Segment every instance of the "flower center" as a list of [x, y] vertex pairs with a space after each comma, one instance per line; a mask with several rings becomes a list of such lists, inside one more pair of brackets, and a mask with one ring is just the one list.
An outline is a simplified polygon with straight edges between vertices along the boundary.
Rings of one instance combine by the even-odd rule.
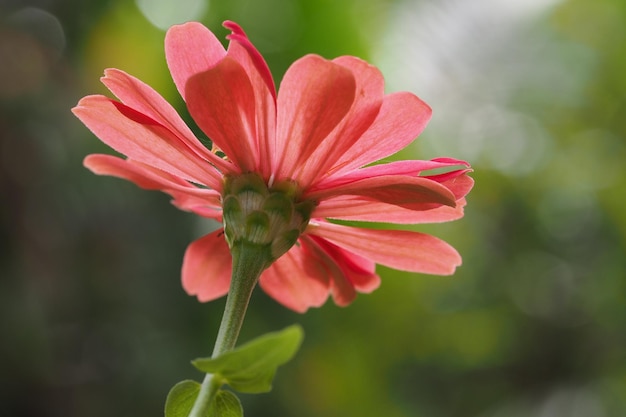
[[291, 248], [308, 225], [311, 214], [316, 205], [316, 201], [308, 200], [300, 200], [301, 191], [296, 183], [288, 180], [277, 182], [269, 186], [264, 181], [258, 174], [251, 173], [234, 176], [226, 176], [222, 195], [223, 217], [225, 237], [230, 248], [242, 244], [249, 244], [266, 248], [268, 266]]

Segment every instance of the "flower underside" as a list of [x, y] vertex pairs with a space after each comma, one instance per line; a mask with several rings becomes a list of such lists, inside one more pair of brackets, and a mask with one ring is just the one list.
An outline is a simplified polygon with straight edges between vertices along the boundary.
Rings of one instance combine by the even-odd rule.
[[314, 200], [300, 200], [301, 192], [296, 182], [288, 180], [281, 181], [268, 185], [256, 172], [238, 175], [229, 175], [225, 177], [222, 199], [224, 231], [227, 242], [230, 248], [243, 244], [257, 246], [265, 251], [268, 266], [291, 248], [307, 227], [313, 210], [317, 204]]

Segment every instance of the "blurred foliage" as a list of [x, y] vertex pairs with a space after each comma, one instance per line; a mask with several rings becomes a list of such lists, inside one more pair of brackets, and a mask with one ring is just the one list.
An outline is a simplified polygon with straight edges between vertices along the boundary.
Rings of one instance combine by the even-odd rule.
[[[306, 53], [359, 55], [380, 65], [392, 90], [409, 89], [424, 97], [435, 109], [434, 121], [417, 143], [401, 153], [404, 158], [428, 158], [443, 155], [470, 159], [477, 184], [470, 197], [464, 220], [419, 228], [447, 239], [464, 255], [464, 265], [453, 278], [421, 276], [381, 268], [383, 286], [345, 309], [328, 304], [300, 316], [281, 307], [257, 290], [240, 341], [299, 322], [308, 334], [296, 359], [280, 369], [272, 394], [241, 397], [248, 416], [522, 417], [620, 417], [626, 415], [626, 15], [626, 3], [620, 0], [507, 1], [293, 0], [215, 0], [205, 4], [179, 0], [181, 14], [208, 24], [222, 39], [226, 32], [219, 23], [227, 18], [241, 23], [280, 79], [289, 64]], [[202, 377], [188, 362], [211, 351], [224, 300], [202, 305], [184, 294], [178, 279], [184, 247], [211, 226], [175, 209], [164, 195], [142, 191], [124, 181], [94, 176], [80, 165], [86, 154], [109, 151], [68, 112], [86, 94], [105, 92], [97, 81], [105, 67], [119, 67], [147, 81], [184, 112], [166, 68], [162, 46], [164, 32], [148, 20], [163, 22], [172, 16], [161, 2], [4, 0], [0, 5], [0, 190], [2, 197], [0, 221], [0, 402], [7, 417], [161, 416], [166, 394], [177, 380]]]

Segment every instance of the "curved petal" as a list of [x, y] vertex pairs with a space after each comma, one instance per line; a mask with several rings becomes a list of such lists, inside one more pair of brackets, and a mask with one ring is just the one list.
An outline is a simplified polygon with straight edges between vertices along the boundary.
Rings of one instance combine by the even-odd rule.
[[255, 94], [250, 81], [243, 67], [234, 58], [226, 57], [215, 66], [209, 70], [196, 74], [188, 79], [186, 86], [187, 92], [187, 104], [191, 115], [198, 125], [242, 172], [257, 171], [257, 162], [259, 158], [256, 137], [255, 106]]
[[118, 69], [107, 69], [101, 80], [113, 94], [117, 96], [124, 104], [146, 115], [165, 127], [173, 133], [192, 150], [218, 168], [223, 172], [228, 172], [230, 164], [210, 151], [198, 140], [173, 107], [159, 94], [145, 83]]
[[[232, 31], [226, 38], [243, 47], [247, 53], [250, 59], [252, 64], [255, 68], [257, 73], [263, 81], [267, 87], [274, 99], [276, 99], [276, 91], [274, 81], [270, 70], [266, 62], [261, 54], [248, 38], [244, 31], [237, 23], [230, 21], [225, 21], [222, 25]], [[228, 51], [229, 55], [237, 48], [232, 48], [234, 44], [230, 43]], [[249, 68], [248, 73], [252, 73]], [[241, 57], [237, 52], [236, 54]]]
[[329, 280], [327, 272], [308, 243], [301, 241], [299, 245], [295, 245], [285, 254], [270, 266], [260, 277], [260, 285], [267, 294], [285, 306], [297, 312], [304, 313], [309, 307], [319, 307], [326, 301], [329, 291]]
[[271, 144], [271, 153], [275, 156], [273, 167], [278, 179], [291, 178], [300, 165], [304, 163], [320, 144], [345, 116], [351, 107], [355, 97], [355, 80], [351, 70], [315, 55], [308, 55], [295, 62], [287, 71], [281, 83], [277, 100], [277, 130], [275, 143]]
[[455, 206], [455, 199], [453, 194], [444, 186], [434, 181], [420, 177], [393, 175], [366, 178], [323, 190], [319, 190], [307, 193], [304, 198], [320, 201], [328, 198], [349, 195], [359, 196], [369, 199], [408, 208], [425, 209], [425, 202], [433, 205], [427, 208], [434, 208], [440, 205]]
[[117, 151], [135, 160], [157, 168], [190, 181], [208, 186], [217, 190], [221, 190], [222, 183], [221, 176], [214, 167], [200, 157], [168, 129], [149, 117], [121, 103], [102, 96], [85, 96], [72, 111], [98, 138]]
[[410, 144], [423, 130], [430, 119], [432, 112], [429, 106], [413, 94], [406, 92], [400, 92], [385, 96], [377, 117], [370, 127], [351, 148], [346, 151], [336, 163], [335, 174], [342, 174], [389, 156], [395, 153]]
[[302, 240], [309, 239], [314, 242], [318, 246], [321, 260], [323, 259], [331, 277], [331, 292], [334, 302], [340, 306], [346, 306], [352, 302], [356, 297], [356, 291], [368, 293], [379, 287], [380, 283], [380, 278], [375, 272], [376, 267], [375, 263], [358, 255], [345, 250], [320, 237], [309, 235], [305, 235]]
[[128, 180], [145, 189], [166, 191], [175, 190], [213, 201], [219, 206], [220, 195], [216, 190], [199, 188], [177, 177], [147, 165], [130, 160], [126, 160], [115, 156], [103, 154], [90, 154], [84, 160], [84, 166], [96, 174], [114, 176]]
[[472, 171], [469, 169], [465, 169], [435, 176], [430, 176], [424, 177], [438, 182], [452, 192], [457, 200], [466, 196], [471, 190], [473, 188], [474, 182], [473, 178], [470, 177], [466, 174]]
[[298, 167], [300, 171], [294, 178], [304, 188], [317, 181], [332, 169], [338, 159], [357, 142], [360, 137], [371, 125], [377, 116], [381, 106], [384, 94], [384, 78], [377, 68], [358, 58], [349, 56], [342, 56], [331, 61], [351, 71], [356, 81], [356, 92], [355, 99], [349, 111], [339, 124], [307, 159]]
[[189, 22], [179, 25], [174, 25], [167, 32], [165, 38], [165, 52], [167, 63], [173, 79], [181, 96], [187, 101], [187, 83], [190, 78], [215, 66], [226, 54], [224, 47], [211, 31], [201, 24], [196, 22]]
[[259, 155], [258, 166], [260, 173], [267, 181], [270, 177], [272, 157], [269, 144], [274, 140], [276, 128], [276, 95], [274, 83], [270, 72], [263, 58], [246, 36], [239, 26], [232, 22], [225, 22], [224, 26], [234, 31], [227, 38], [231, 40], [228, 50], [228, 56], [236, 60], [245, 69], [254, 91], [256, 124], [256, 135]]
[[327, 239], [338, 246], [380, 264], [401, 270], [439, 275], [450, 275], [461, 262], [461, 258], [457, 251], [444, 241], [429, 235], [416, 232], [392, 230], [380, 230], [364, 229], [338, 225], [325, 222], [312, 223], [307, 227], [307, 232]]
[[204, 302], [218, 298], [228, 293], [231, 278], [232, 264], [232, 259], [227, 244], [223, 235], [223, 229], [219, 229], [191, 243], [185, 253], [182, 268], [182, 284], [185, 291], [190, 295], [197, 296], [199, 301]]
[[301, 237], [301, 242], [306, 242], [311, 249], [312, 256], [315, 256], [318, 265], [324, 269], [324, 273], [329, 283], [326, 293], [330, 292], [335, 303], [340, 306], [345, 306], [351, 303], [356, 297], [356, 290], [347, 277], [342, 269], [335, 260], [335, 257], [340, 257], [339, 253], [344, 251], [336, 247], [330, 249], [330, 253], [319, 244], [326, 242], [324, 239], [309, 235], [305, 235]]
[[208, 200], [185, 192], [172, 191], [167, 193], [173, 197], [172, 204], [181, 210], [191, 212], [202, 217], [213, 219], [220, 223], [223, 221], [223, 213], [219, 196], [217, 196], [215, 200], [206, 201]]
[[129, 160], [115, 156], [104, 154], [90, 154], [83, 160], [83, 165], [97, 175], [106, 175], [118, 177], [132, 182], [142, 188], [150, 190], [179, 189], [196, 188], [196, 187], [178, 177], [157, 169], [138, 163], [134, 163]]
[[463, 217], [464, 213], [465, 199], [457, 200], [455, 207], [443, 206], [432, 208], [432, 204], [425, 203], [422, 211], [416, 208], [417, 204], [410, 209], [399, 206], [352, 196], [342, 196], [321, 201], [312, 214], [312, 218], [329, 218], [341, 220], [390, 223], [395, 224], [421, 224], [446, 222], [456, 220]]
[[222, 217], [220, 194], [214, 190], [199, 188], [179, 178], [162, 171], [132, 160], [125, 160], [115, 156], [100, 154], [92, 154], [85, 158], [83, 165], [98, 175], [109, 175], [128, 180], [145, 189], [163, 191], [173, 197], [172, 203], [181, 210], [190, 211], [205, 217], [221, 221]]
[[[425, 171], [440, 169], [446, 169], [461, 166], [469, 167], [468, 163], [462, 160], [448, 159], [446, 163], [436, 159], [434, 160], [403, 160], [356, 169], [343, 175], [332, 175], [312, 188], [313, 190], [333, 187], [366, 178], [387, 175], [398, 175], [417, 176], [421, 174]], [[428, 176], [424, 177], [436, 180], [434, 176]]]

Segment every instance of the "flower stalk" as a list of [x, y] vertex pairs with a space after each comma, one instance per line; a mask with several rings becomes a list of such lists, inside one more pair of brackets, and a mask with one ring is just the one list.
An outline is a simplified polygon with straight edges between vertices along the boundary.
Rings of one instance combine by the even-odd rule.
[[[240, 242], [231, 248], [233, 266], [231, 283], [224, 311], [212, 355], [212, 359], [233, 349], [236, 344], [245, 316], [251, 295], [261, 274], [269, 265], [266, 255], [267, 249], [263, 246], [244, 242]], [[211, 403], [215, 397], [222, 383], [211, 374], [206, 374], [189, 417], [202, 417], [206, 416]]]

